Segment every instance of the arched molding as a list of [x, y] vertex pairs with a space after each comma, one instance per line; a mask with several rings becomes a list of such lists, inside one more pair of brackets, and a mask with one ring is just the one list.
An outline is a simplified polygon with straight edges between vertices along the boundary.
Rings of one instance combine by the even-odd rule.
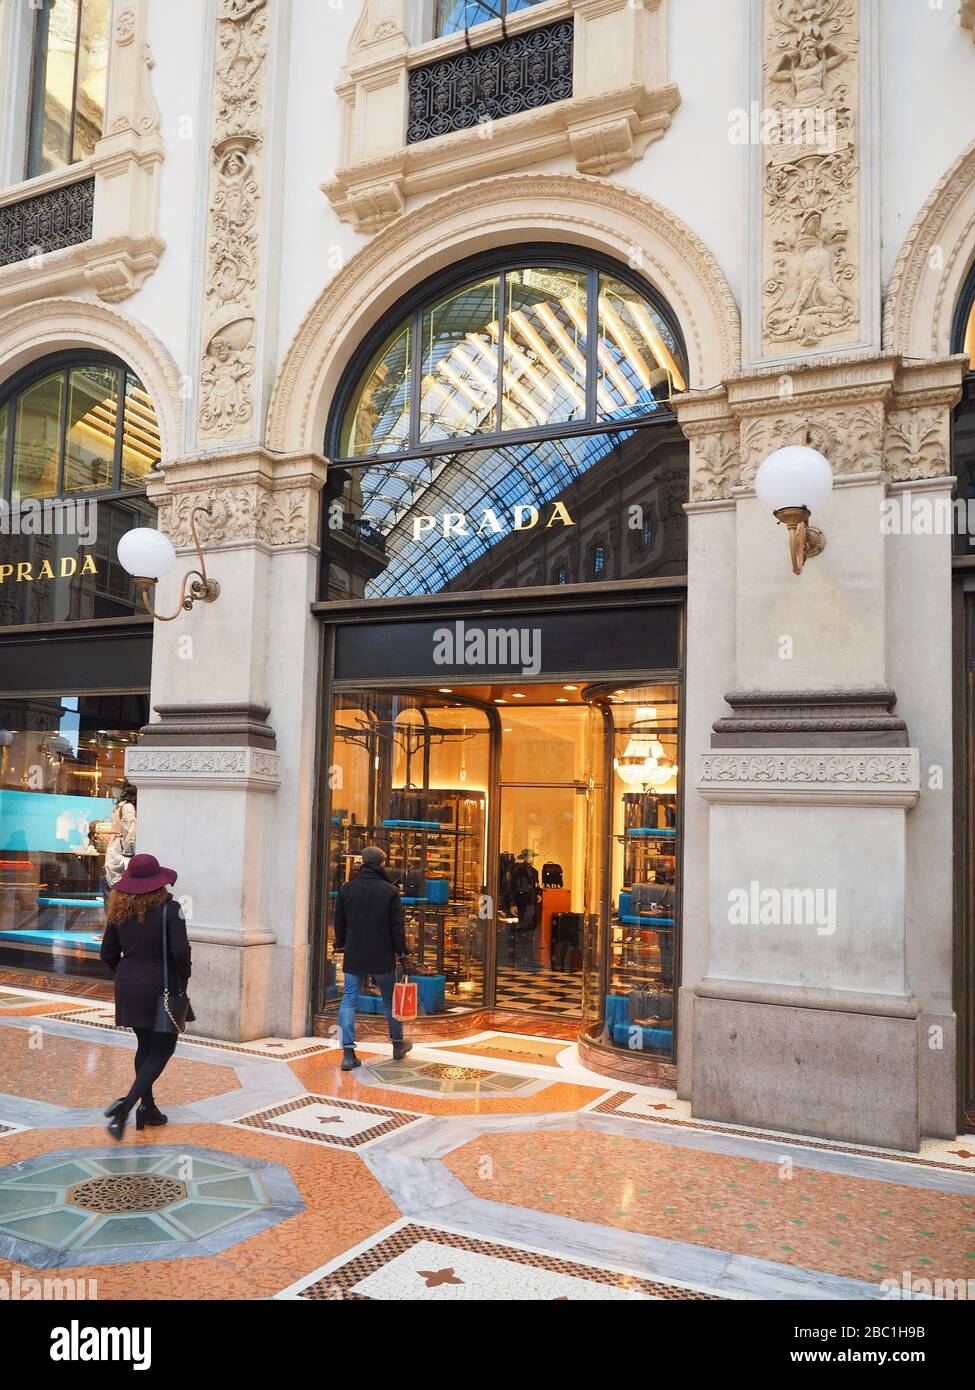
[[471, 254], [521, 242], [547, 240], [607, 254], [636, 269], [667, 300], [685, 336], [691, 389], [715, 384], [739, 368], [741, 348], [740, 312], [719, 264], [700, 238], [671, 211], [631, 189], [585, 176], [559, 174], [499, 178], [479, 182], [432, 201], [398, 219], [349, 260], [312, 306], [294, 337], [283, 362], [270, 403], [266, 437], [267, 447], [275, 451], [321, 450], [329, 405], [349, 358], [376, 322], [405, 292], [430, 275]]
[[94, 349], [120, 357], [139, 376], [152, 399], [160, 431], [162, 460], [177, 457], [182, 453], [182, 420], [181, 377], [177, 365], [164, 345], [139, 323], [119, 311], [93, 301], [70, 298], [51, 298], [24, 305], [0, 314], [0, 386], [17, 371], [56, 352], [74, 349]]
[[971, 143], [936, 184], [914, 221], [895, 263], [884, 300], [883, 341], [885, 351], [913, 358], [940, 356], [950, 353], [953, 313], [975, 254], [975, 141]]

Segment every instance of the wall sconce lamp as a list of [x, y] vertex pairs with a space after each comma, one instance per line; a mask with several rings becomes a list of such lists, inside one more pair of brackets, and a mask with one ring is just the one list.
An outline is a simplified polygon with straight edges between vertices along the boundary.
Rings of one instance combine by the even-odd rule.
[[134, 579], [147, 612], [155, 619], [165, 622], [175, 620], [183, 610], [190, 611], [196, 601], [211, 603], [220, 595], [219, 582], [207, 577], [204, 558], [196, 528], [197, 513], [211, 515], [211, 507], [195, 507], [190, 515], [189, 525], [199, 562], [199, 570], [189, 570], [183, 577], [177, 611], [169, 616], [156, 613], [149, 599], [148, 590], [170, 571], [176, 562], [176, 552], [167, 535], [151, 528], [134, 528], [123, 535], [118, 544], [117, 551], [120, 564]]
[[809, 525], [811, 512], [825, 501], [832, 489], [832, 467], [823, 454], [805, 444], [788, 446], [776, 450], [763, 461], [756, 474], [755, 487], [757, 498], [788, 530], [793, 574], [800, 575], [806, 559], [820, 555], [827, 541], [821, 531]]

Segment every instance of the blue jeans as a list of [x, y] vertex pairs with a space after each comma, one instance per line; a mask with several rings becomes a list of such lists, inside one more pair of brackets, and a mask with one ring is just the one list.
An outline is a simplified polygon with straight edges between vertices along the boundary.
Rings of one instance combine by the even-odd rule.
[[[369, 977], [357, 975], [346, 972], [344, 976], [344, 990], [339, 1012], [339, 1018], [342, 1047], [352, 1047], [355, 1043], [355, 1029], [356, 1009], [363, 986]], [[387, 1018], [390, 1040], [395, 1043], [404, 1040], [402, 1023], [392, 1017], [393, 988], [396, 974], [395, 970], [388, 973], [372, 976], [381, 993]]]

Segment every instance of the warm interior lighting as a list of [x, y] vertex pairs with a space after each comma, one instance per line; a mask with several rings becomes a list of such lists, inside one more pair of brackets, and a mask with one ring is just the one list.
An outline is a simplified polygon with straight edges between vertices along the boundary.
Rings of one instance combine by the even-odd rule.
[[555, 377], [561, 382], [566, 392], [581, 411], [585, 411], [585, 399], [584, 395], [534, 328], [528, 321], [521, 310], [515, 310], [509, 316], [509, 322], [520, 334], [546, 364]]
[[678, 391], [684, 391], [686, 386], [685, 380], [675, 359], [657, 329], [648, 310], [644, 304], [630, 300], [630, 309], [658, 363], [668, 371], [674, 385]]

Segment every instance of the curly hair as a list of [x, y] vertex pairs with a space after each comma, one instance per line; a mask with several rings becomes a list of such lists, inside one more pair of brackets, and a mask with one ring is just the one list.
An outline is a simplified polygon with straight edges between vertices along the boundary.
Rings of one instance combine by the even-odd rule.
[[140, 924], [144, 924], [148, 913], [155, 907], [163, 904], [171, 898], [169, 891], [164, 887], [151, 892], [139, 894], [130, 894], [115, 889], [111, 890], [106, 908], [106, 916], [109, 923], [117, 924], [134, 916], [138, 918]]

